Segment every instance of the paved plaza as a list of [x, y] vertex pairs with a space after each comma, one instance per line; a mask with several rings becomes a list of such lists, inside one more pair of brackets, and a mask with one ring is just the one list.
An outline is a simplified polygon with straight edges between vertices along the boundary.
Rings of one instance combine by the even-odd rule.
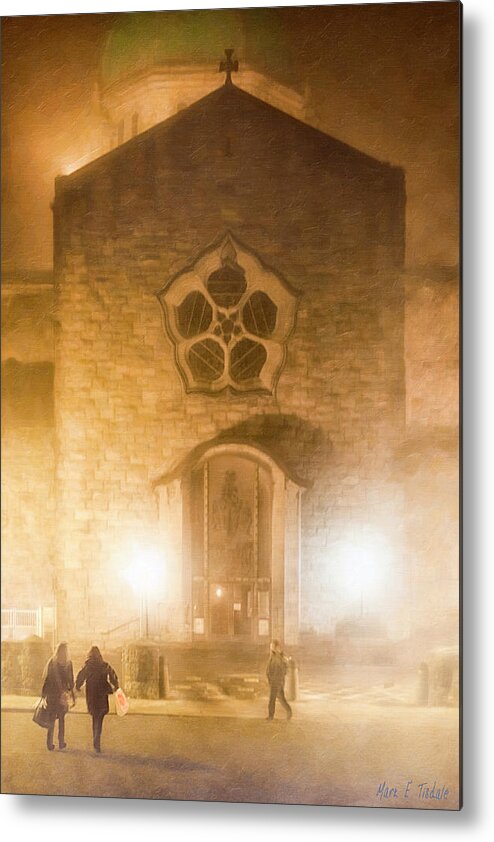
[[[164, 714], [153, 703], [134, 705], [134, 712], [122, 719], [110, 714], [105, 721], [102, 755], [95, 755], [91, 749], [90, 720], [79, 699], [76, 713], [69, 714], [66, 724], [67, 750], [48, 752], [45, 747], [45, 733], [31, 721], [31, 710], [4, 710], [2, 717], [2, 792], [160, 799], [322, 804], [455, 809], [458, 805], [457, 775], [458, 761], [458, 709], [407, 706], [388, 706], [307, 699], [294, 705], [295, 716], [290, 723], [281, 718], [267, 722], [262, 699], [255, 706], [237, 703], [238, 711], [205, 704], [209, 715], [186, 715], [175, 707], [176, 715]], [[188, 706], [199, 714], [199, 707]]]

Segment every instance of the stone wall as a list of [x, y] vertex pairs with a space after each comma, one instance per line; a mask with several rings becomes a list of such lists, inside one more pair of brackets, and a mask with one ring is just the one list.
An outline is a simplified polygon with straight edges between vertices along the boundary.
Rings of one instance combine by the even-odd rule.
[[34, 608], [53, 605], [54, 600], [53, 585], [54, 579], [53, 560], [54, 502], [54, 443], [53, 430], [38, 428], [19, 428], [15, 430], [5, 430], [2, 439], [2, 534], [2, 604], [7, 607]]
[[407, 546], [409, 555], [412, 625], [417, 635], [423, 635], [425, 649], [435, 644], [451, 645], [458, 641], [459, 584], [459, 295], [458, 275], [454, 269], [440, 271], [428, 268], [406, 274], [405, 354], [407, 399], [407, 439], [402, 452], [402, 467], [407, 503]]
[[[457, 633], [458, 578], [458, 284], [454, 272], [422, 269], [402, 275], [404, 197], [402, 174], [329, 140], [291, 120], [281, 125], [268, 108], [243, 97], [242, 102], [211, 112], [202, 105], [164, 131], [160, 126], [57, 185], [55, 216], [59, 334], [56, 361], [56, 433], [54, 425], [54, 293], [46, 277], [8, 279], [3, 288], [2, 563], [2, 605], [28, 608], [52, 605], [56, 590], [62, 634], [82, 642], [137, 616], [139, 607], [122, 574], [136, 547], [159, 546], [158, 501], [151, 484], [202, 442], [246, 439], [265, 447], [311, 485], [302, 498], [302, 625], [306, 631], [330, 632], [339, 616], [383, 607], [383, 588], [368, 601], [340, 573], [355, 562], [355, 547], [373, 545], [387, 556], [383, 569], [396, 600], [385, 603], [389, 629], [398, 635], [412, 627], [427, 646], [455, 642]], [[301, 292], [297, 320], [275, 396], [185, 395], [163, 327], [156, 291], [228, 228]]]
[[[56, 361], [56, 420], [59, 442], [57, 530], [60, 592], [71, 620], [71, 634], [94, 635], [130, 618], [136, 601], [121, 577], [135, 541], [139, 548], [157, 542], [157, 501], [151, 483], [202, 442], [248, 430], [255, 441], [264, 436], [275, 437], [297, 470], [313, 484], [302, 500], [302, 619], [305, 627], [328, 631], [340, 612], [354, 609], [360, 594], [343, 595], [335, 567], [342, 543], [366, 539], [366, 529], [385, 533], [392, 546], [395, 573], [402, 571], [403, 555], [400, 544], [401, 492], [392, 472], [395, 451], [404, 436], [403, 292], [400, 277], [403, 242], [403, 184], [401, 172], [362, 156], [286, 117], [242, 93], [240, 101], [203, 101], [162, 127], [157, 126], [74, 176], [58, 180], [55, 208], [55, 232], [59, 330]], [[296, 328], [288, 343], [287, 361], [274, 395], [185, 395], [161, 318], [156, 290], [228, 229], [301, 292]], [[233, 137], [227, 155], [221, 141], [225, 124]]]
[[2, 664], [2, 694], [36, 695], [41, 694], [44, 670], [52, 652], [50, 644], [33, 635], [21, 641], [12, 641], [2, 640], [1, 650]]
[[2, 606], [23, 609], [54, 605], [53, 543], [55, 500], [55, 447], [53, 393], [53, 289], [47, 278], [44, 283], [30, 283], [25, 274], [18, 278], [6, 278], [2, 290], [2, 596]]
[[425, 431], [457, 430], [459, 421], [459, 288], [458, 273], [455, 268], [441, 270], [427, 267], [420, 270], [407, 272], [405, 280], [406, 298], [405, 343], [407, 428], [410, 435], [419, 435]]

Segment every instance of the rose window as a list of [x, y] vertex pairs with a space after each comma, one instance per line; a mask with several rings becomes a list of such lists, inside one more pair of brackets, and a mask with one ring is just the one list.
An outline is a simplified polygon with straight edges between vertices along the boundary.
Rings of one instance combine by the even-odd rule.
[[207, 288], [214, 302], [220, 307], [227, 309], [237, 305], [246, 289], [245, 273], [238, 265], [234, 263], [234, 259], [227, 255], [221, 268], [211, 274], [208, 279], [207, 284]]
[[258, 336], [269, 336], [273, 333], [276, 323], [277, 307], [264, 292], [259, 291], [253, 293], [247, 301], [243, 309], [243, 320], [246, 327], [250, 332]]
[[265, 267], [255, 256], [236, 243], [231, 235], [227, 235], [221, 245], [200, 257], [193, 266], [174, 278], [158, 295], [163, 308], [167, 332], [175, 347], [177, 366], [188, 391], [218, 392], [228, 387], [235, 391], [273, 391], [285, 358], [285, 343], [294, 326], [297, 298], [297, 293], [279, 276]]
[[181, 336], [185, 338], [203, 333], [208, 328], [211, 323], [212, 317], [212, 309], [205, 297], [200, 292], [196, 291], [188, 295], [177, 309], [177, 325]]

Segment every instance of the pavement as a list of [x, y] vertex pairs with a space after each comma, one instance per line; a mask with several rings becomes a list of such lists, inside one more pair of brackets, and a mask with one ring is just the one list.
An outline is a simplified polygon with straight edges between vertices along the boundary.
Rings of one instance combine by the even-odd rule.
[[80, 698], [75, 713], [70, 713], [66, 722], [67, 749], [47, 752], [45, 732], [32, 722], [30, 697], [22, 698], [23, 710], [2, 710], [2, 793], [184, 800], [333, 805], [350, 805], [451, 810], [459, 808], [458, 709], [383, 706], [368, 703], [326, 699], [316, 716], [316, 700], [299, 700], [293, 703], [294, 717], [288, 722], [280, 709], [273, 723], [266, 721], [265, 698], [249, 702], [233, 700], [229, 709], [222, 702], [185, 704], [177, 700], [131, 703], [132, 713], [124, 717], [108, 716], [104, 723], [101, 755], [93, 753], [91, 742], [91, 721]]
[[[95, 756], [91, 744], [91, 724], [82, 693], [66, 719], [67, 750], [46, 752], [44, 732], [31, 721], [38, 696], [2, 695], [2, 792], [134, 798], [329, 805], [350, 805], [453, 810], [459, 807], [459, 710], [453, 707], [422, 707], [417, 705], [417, 675], [413, 670], [400, 674], [391, 667], [333, 667], [329, 674], [305, 668], [290, 722], [278, 704], [274, 722], [267, 722], [267, 687], [261, 673], [230, 676], [227, 683], [185, 674], [173, 684], [168, 698], [159, 700], [129, 699], [129, 713], [123, 718], [116, 716], [113, 696], [103, 731], [103, 753]], [[236, 697], [225, 691], [243, 693], [253, 690], [248, 698]]]
[[[216, 692], [211, 694], [208, 698], [182, 698], [177, 692], [172, 690], [169, 698], [160, 700], [130, 699], [128, 715], [143, 715], [232, 717], [246, 719], [259, 719], [266, 715], [267, 697], [263, 695], [248, 699], [239, 699]], [[297, 709], [297, 716], [309, 720], [324, 716], [331, 705], [336, 702], [367, 704], [379, 706], [410, 707], [415, 705], [413, 686], [392, 685], [387, 687], [382, 685], [363, 687], [356, 685], [348, 686], [337, 684], [326, 690], [308, 687], [300, 690], [298, 698], [294, 704]], [[32, 711], [40, 697], [4, 694], [1, 700], [2, 711]], [[79, 696], [71, 713], [86, 713], [86, 707], [83, 695]], [[110, 697], [110, 714], [115, 712], [114, 699]]]
[[[291, 702], [294, 717], [289, 722], [278, 704], [274, 722], [267, 722], [267, 685], [262, 679], [253, 685], [248, 675], [238, 675], [234, 684], [211, 683], [193, 675], [173, 685], [169, 697], [161, 700], [129, 699], [129, 713], [122, 718], [115, 715], [114, 697], [109, 697], [110, 715], [104, 723], [102, 756], [92, 753], [91, 725], [82, 693], [66, 719], [67, 750], [46, 752], [44, 733], [31, 720], [38, 696], [2, 695], [2, 791], [13, 793], [57, 794], [136, 798], [302, 804], [332, 804], [453, 810], [459, 806], [458, 709], [416, 706], [417, 681], [413, 672], [400, 675], [389, 670], [340, 668], [328, 676], [306, 675], [296, 701]], [[421, 784], [449, 794], [440, 800], [421, 797]], [[242, 692], [256, 686], [250, 698], [237, 698], [222, 691], [222, 686]]]
[[[342, 666], [333, 668], [330, 675], [322, 675], [317, 670], [307, 671], [300, 685], [296, 703], [297, 716], [311, 720], [324, 716], [333, 703], [368, 705], [379, 707], [415, 707], [417, 695], [417, 677], [414, 671], [398, 673], [389, 667]], [[249, 718], [256, 719], [262, 718], [266, 715], [268, 688], [266, 681], [257, 674], [239, 673], [217, 681], [202, 680], [197, 676], [187, 676], [172, 684], [168, 697], [161, 700], [129, 699], [129, 715], [202, 716]], [[2, 711], [32, 711], [39, 697], [9, 694], [3, 694], [1, 701]], [[76, 705], [71, 713], [86, 713], [86, 707], [83, 692], [78, 696]], [[115, 712], [114, 699], [110, 696], [110, 713]], [[246, 696], [245, 689], [254, 691]], [[288, 683], [285, 690], [289, 699]]]

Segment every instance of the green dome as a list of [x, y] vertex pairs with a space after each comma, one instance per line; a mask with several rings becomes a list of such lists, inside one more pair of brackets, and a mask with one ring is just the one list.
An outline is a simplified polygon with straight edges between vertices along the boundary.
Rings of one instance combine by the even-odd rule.
[[286, 40], [279, 14], [275, 9], [211, 10], [129, 13], [119, 15], [118, 21], [111, 31], [104, 49], [101, 67], [101, 82], [106, 86], [152, 67], [167, 65], [210, 65], [214, 68], [224, 56], [224, 48], [235, 48], [234, 57], [269, 75], [285, 77], [290, 65]]

